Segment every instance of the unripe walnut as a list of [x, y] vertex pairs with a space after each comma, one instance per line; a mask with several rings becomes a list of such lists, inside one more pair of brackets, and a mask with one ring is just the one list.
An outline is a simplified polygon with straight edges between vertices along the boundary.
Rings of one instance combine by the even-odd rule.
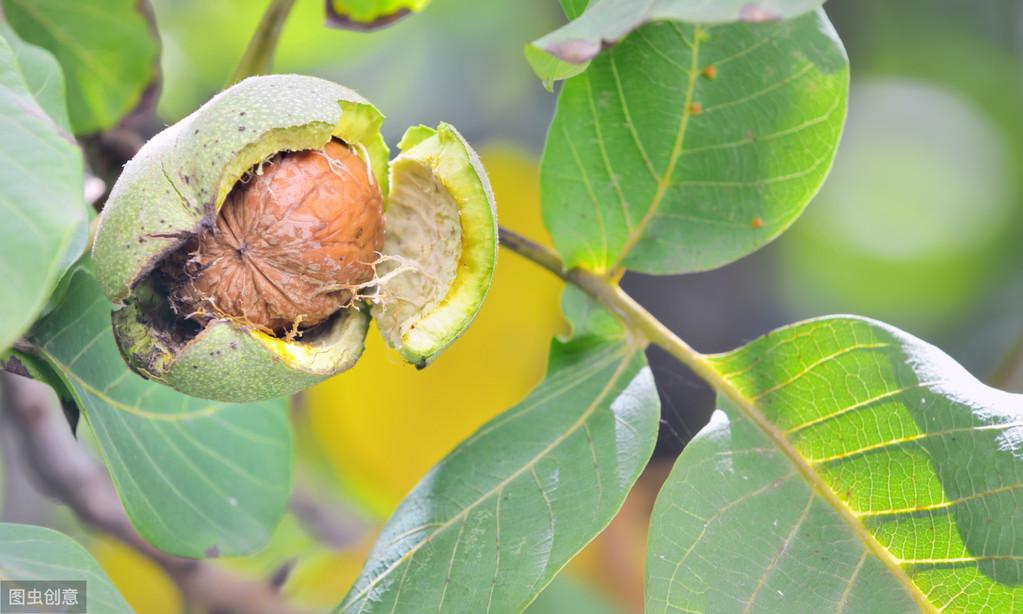
[[237, 318], [278, 334], [319, 325], [341, 308], [350, 305], [360, 286], [372, 280], [384, 237], [382, 197], [378, 183], [373, 180], [366, 162], [343, 143], [333, 139], [321, 150], [280, 153], [260, 165], [230, 192], [212, 227], [204, 230], [164, 264], [163, 273], [170, 283], [172, 304], [180, 315], [202, 321], [217, 317]]
[[483, 302], [493, 274], [497, 247], [496, 213], [486, 174], [470, 145], [449, 125], [411, 127], [397, 145], [400, 152], [392, 161], [380, 130], [383, 114], [355, 92], [328, 81], [298, 74], [251, 77], [218, 94], [195, 112], [152, 138], [125, 167], [101, 212], [91, 256], [96, 279], [114, 306], [111, 319], [115, 340], [127, 364], [139, 374], [193, 396], [227, 402], [248, 402], [291, 395], [352, 367], [361, 356], [371, 317], [386, 343], [419, 368], [428, 365], [469, 326]]

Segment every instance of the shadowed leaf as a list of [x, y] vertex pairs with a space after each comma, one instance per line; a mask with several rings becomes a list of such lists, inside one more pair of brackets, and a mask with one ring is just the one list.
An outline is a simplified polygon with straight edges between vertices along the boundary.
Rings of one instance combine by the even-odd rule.
[[47, 52], [22, 42], [7, 28], [0, 24], [0, 135], [0, 154], [5, 162], [0, 165], [0, 207], [5, 213], [0, 232], [0, 273], [6, 286], [0, 296], [0, 351], [6, 348], [28, 328], [45, 306], [47, 299], [65, 270], [83, 248], [87, 221], [83, 193], [83, 165], [81, 151], [66, 131], [66, 116], [62, 111], [63, 84], [59, 68]]
[[[543, 589], [557, 572], [612, 519], [653, 451], [659, 419], [659, 400], [641, 348], [604, 320], [583, 310], [575, 297], [565, 301], [570, 316], [586, 317], [575, 329], [587, 333], [567, 343], [556, 342], [551, 351], [551, 365], [546, 378], [528, 398], [485, 425], [430, 471], [389, 520], [361, 575], [339, 609], [344, 612], [521, 612]], [[609, 332], [611, 336], [596, 336], [595, 331]]]
[[112, 127], [141, 102], [144, 91], [156, 77], [159, 44], [136, 0], [92, 0], [86, 3], [75, 0], [3, 0], [4, 12], [11, 26], [27, 41], [53, 52], [63, 68], [67, 83], [67, 98], [71, 124], [76, 134], [90, 134]]
[[277, 401], [243, 405], [211, 402], [189, 397], [133, 374], [123, 362], [113, 338], [110, 321], [111, 306], [86, 267], [75, 270], [62, 305], [34, 327], [30, 335], [34, 353], [46, 360], [67, 384], [96, 435], [102, 455], [133, 524], [146, 539], [165, 551], [188, 557], [246, 554], [261, 547], [286, 509], [291, 479], [291, 430], [285, 402]]
[[22, 524], [0, 523], [0, 576], [5, 580], [34, 581], [85, 581], [87, 593], [76, 596], [92, 611], [115, 614], [134, 612], [114, 586], [110, 579], [91, 555], [80, 545], [69, 537], [47, 528]]

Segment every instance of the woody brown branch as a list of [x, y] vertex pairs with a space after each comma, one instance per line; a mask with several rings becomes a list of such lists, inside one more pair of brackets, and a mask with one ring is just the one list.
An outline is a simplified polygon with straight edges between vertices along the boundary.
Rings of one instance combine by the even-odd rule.
[[23, 455], [39, 490], [70, 508], [82, 523], [119, 540], [158, 565], [172, 578], [195, 611], [223, 614], [232, 613], [286, 613], [302, 611], [287, 603], [279, 591], [280, 578], [261, 580], [242, 578], [208, 562], [177, 557], [158, 550], [146, 542], [132, 526], [104, 467], [76, 441], [60, 409], [56, 394], [46, 385], [9, 372], [0, 372], [0, 382], [3, 388], [3, 406], [16, 430]]

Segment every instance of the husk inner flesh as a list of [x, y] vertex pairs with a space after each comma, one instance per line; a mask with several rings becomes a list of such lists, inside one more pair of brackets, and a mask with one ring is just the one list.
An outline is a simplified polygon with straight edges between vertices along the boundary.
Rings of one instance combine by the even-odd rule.
[[385, 215], [387, 223], [381, 264], [377, 267], [380, 280], [377, 300], [387, 308], [374, 311], [378, 328], [392, 347], [401, 347], [403, 337], [446, 296], [456, 276], [461, 256], [462, 232], [458, 205], [428, 165], [408, 158], [398, 158], [392, 168], [392, 190]]

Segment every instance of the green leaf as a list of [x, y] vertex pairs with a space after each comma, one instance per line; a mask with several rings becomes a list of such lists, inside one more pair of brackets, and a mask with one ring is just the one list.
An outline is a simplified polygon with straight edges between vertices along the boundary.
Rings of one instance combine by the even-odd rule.
[[564, 80], [580, 74], [589, 66], [589, 62], [578, 63], [566, 62], [531, 45], [527, 45], [524, 50], [525, 57], [536, 74], [541, 78], [544, 88], [549, 92], [553, 92], [553, 86], [556, 81]]
[[414, 12], [419, 12], [429, 5], [431, 0], [326, 0], [327, 23], [331, 26], [344, 29], [371, 30], [387, 26], [407, 15]]
[[560, 0], [561, 7], [564, 13], [569, 20], [574, 20], [581, 16], [586, 9], [588, 5], [589, 0]]
[[60, 127], [65, 132], [70, 133], [70, 122], [67, 111], [64, 76], [60, 66], [55, 57], [46, 50], [21, 40], [5, 21], [0, 21], [0, 34], [10, 46], [31, 94], [39, 105]]
[[[794, 17], [804, 14], [822, 5], [825, 0], [761, 0], [757, 2], [745, 0], [596, 0], [579, 16], [568, 14], [572, 21], [527, 46], [527, 57], [539, 76], [546, 81], [551, 75], [550, 66], [559, 60], [584, 70], [587, 62], [595, 57], [606, 47], [618, 42], [631, 32], [647, 23], [662, 21], [677, 21], [697, 23], [762, 22]], [[568, 68], [559, 68], [564, 73], [568, 73]]]
[[[549, 92], [553, 92], [553, 84], [558, 81], [570, 78], [583, 72], [589, 65], [589, 61], [577, 62], [568, 62], [531, 44], [526, 44], [524, 54], [530, 66], [541, 79], [544, 87]], [[565, 14], [570, 20], [578, 18], [586, 8], [587, 0], [561, 0], [560, 4]]]
[[[81, 151], [59, 123], [58, 95], [44, 83], [60, 83], [60, 70], [43, 52], [19, 41], [8, 30], [0, 29], [0, 134], [4, 135], [0, 142], [0, 205], [6, 217], [0, 228], [0, 275], [4, 279], [5, 289], [0, 295], [0, 350], [5, 348], [26, 331], [46, 304], [48, 296], [69, 264], [85, 229], [86, 215], [83, 197], [83, 165]], [[56, 122], [46, 110], [58, 113]]]
[[705, 270], [720, 266], [755, 251], [780, 234], [798, 217], [824, 180], [833, 159], [845, 117], [848, 88], [848, 62], [839, 40], [822, 10], [791, 21], [766, 24], [734, 24], [706, 27], [668, 23], [647, 25], [629, 36], [623, 43], [594, 60], [588, 71], [565, 83], [547, 139], [541, 173], [543, 217], [566, 264], [603, 272], [622, 267], [647, 273], [666, 274]]
[[0, 575], [4, 580], [83, 581], [87, 583], [86, 604], [91, 612], [118, 613], [132, 614], [132, 609], [114, 586], [110, 579], [91, 555], [80, 545], [69, 537], [47, 528], [22, 524], [0, 523]]
[[1023, 596], [1023, 462], [1023, 397], [985, 387], [940, 350], [878, 321], [836, 316], [797, 324], [774, 332], [730, 353], [703, 358], [704, 375], [719, 389], [719, 408], [708, 425], [684, 450], [658, 498], [652, 515], [647, 564], [647, 612], [711, 611], [902, 612], [909, 611], [1016, 612]]
[[133, 374], [121, 360], [110, 326], [110, 306], [88, 268], [75, 270], [65, 297], [59, 307], [35, 326], [29, 336], [35, 351], [63, 377], [95, 433], [102, 454], [124, 506], [138, 531], [155, 546], [177, 555], [193, 557], [246, 554], [262, 547], [285, 510], [290, 492], [291, 470], [291, 430], [285, 402], [277, 401], [244, 405], [209, 402], [189, 397]]
[[140, 103], [144, 91], [155, 78], [158, 65], [158, 42], [146, 19], [140, 11], [138, 0], [93, 0], [89, 2], [74, 0], [3, 0], [3, 9], [10, 24], [24, 40], [52, 51], [63, 68], [68, 87], [67, 93], [71, 124], [76, 134], [89, 134], [110, 128]]
[[346, 612], [516, 612], [524, 609], [567, 562], [611, 521], [652, 453], [659, 423], [659, 400], [642, 349], [620, 331], [613, 337], [584, 336], [566, 343], [554, 342], [547, 378], [524, 401], [489, 422], [430, 471], [391, 517], [361, 574], [339, 610]]

